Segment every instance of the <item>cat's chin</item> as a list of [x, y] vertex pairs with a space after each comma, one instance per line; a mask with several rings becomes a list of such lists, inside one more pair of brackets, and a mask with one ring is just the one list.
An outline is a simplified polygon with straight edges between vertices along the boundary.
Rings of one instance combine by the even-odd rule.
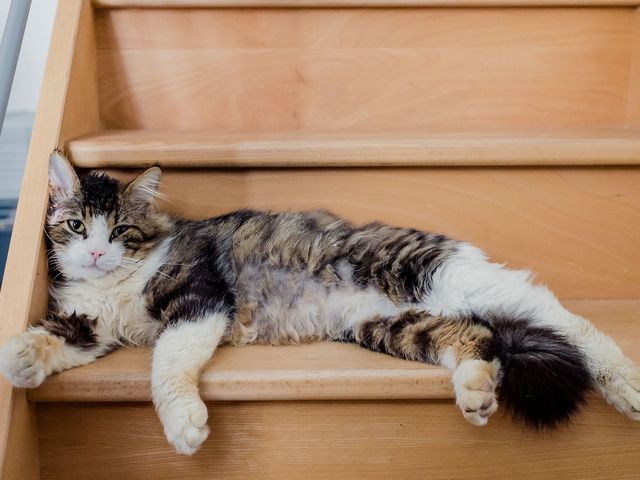
[[71, 280], [97, 280], [105, 277], [112, 271], [110, 270], [103, 269], [94, 265], [95, 266], [82, 266], [76, 267], [65, 272], [65, 276]]

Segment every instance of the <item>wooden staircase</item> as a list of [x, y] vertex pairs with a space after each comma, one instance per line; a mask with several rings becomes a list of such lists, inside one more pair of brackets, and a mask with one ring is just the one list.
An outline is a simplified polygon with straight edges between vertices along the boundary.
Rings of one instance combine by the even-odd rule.
[[[0, 341], [20, 331], [46, 311], [47, 277], [42, 229], [47, 201], [47, 159], [54, 147], [64, 148], [78, 168], [103, 168], [125, 180], [153, 163], [164, 167], [164, 208], [196, 219], [243, 207], [282, 209], [328, 208], [355, 221], [377, 220], [441, 232], [474, 242], [497, 260], [516, 268], [531, 268], [573, 310], [589, 318], [617, 340], [626, 353], [640, 363], [640, 2], [636, 0], [165, 0], [60, 0], [47, 70], [24, 179], [0, 303]], [[448, 371], [371, 353], [349, 345], [327, 343], [295, 347], [221, 348], [203, 374], [202, 395], [210, 404], [211, 437], [194, 457], [177, 456], [166, 442], [150, 401], [148, 349], [127, 350], [53, 377], [34, 391], [16, 390], [0, 378], [0, 456], [4, 479], [306, 478], [493, 479], [499, 478], [632, 479], [640, 478], [640, 428], [594, 396], [584, 413], [569, 427], [541, 434], [527, 433], [499, 414], [482, 430], [466, 423], [453, 404]]]

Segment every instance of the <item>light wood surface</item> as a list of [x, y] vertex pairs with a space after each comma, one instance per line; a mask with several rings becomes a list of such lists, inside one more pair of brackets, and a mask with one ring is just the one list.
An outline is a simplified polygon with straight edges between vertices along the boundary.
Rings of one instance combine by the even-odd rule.
[[[293, 400], [406, 399], [451, 398], [450, 376], [446, 370], [416, 363], [404, 361], [363, 350], [356, 346], [336, 343], [317, 343], [308, 345], [275, 347], [269, 346], [223, 347], [215, 355], [215, 359], [202, 375], [200, 393], [206, 400], [268, 400], [272, 401]], [[36, 402], [95, 402], [150, 401], [150, 349], [139, 348], [117, 351], [89, 366], [75, 369], [53, 377], [39, 388], [28, 392], [30, 400]]]
[[161, 166], [166, 167], [276, 167], [289, 166], [304, 167], [325, 166], [487, 166], [510, 165], [607, 165], [640, 164], [640, 131], [579, 132], [498, 136], [489, 134], [461, 134], [395, 133], [387, 134], [383, 132], [366, 134], [309, 132], [267, 133], [178, 132], [172, 131], [115, 130], [101, 132], [70, 141], [66, 147], [75, 166], [88, 168]]
[[[84, 134], [98, 123], [96, 104], [95, 90], [88, 86], [83, 98], [69, 98], [69, 86], [87, 82], [91, 77], [95, 82], [95, 74], [85, 72], [92, 65], [86, 62], [91, 56], [91, 31], [91, 6], [89, 0], [66, 0], [59, 3], [42, 90], [33, 130], [2, 287], [0, 294], [0, 345], [8, 337], [25, 329], [28, 322], [44, 314], [47, 297], [47, 277], [43, 237], [43, 224], [47, 201], [47, 184], [48, 159], [52, 150], [67, 138]], [[29, 412], [22, 393], [16, 394], [8, 382], [2, 377], [0, 381], [0, 470], [5, 478], [33, 479], [38, 459], [35, 424], [28, 418]]]
[[35, 405], [28, 402], [25, 390], [14, 393], [10, 417], [9, 431], [4, 462], [1, 479], [6, 480], [34, 480], [40, 478], [39, 449], [38, 440], [39, 434], [36, 419]]
[[627, 123], [631, 128], [640, 129], [640, 89], [636, 87], [640, 84], [640, 7], [635, 9], [634, 20], [634, 36], [632, 40], [633, 50], [632, 49], [631, 70], [629, 84], [629, 99], [627, 117]]
[[[83, 0], [79, 16], [72, 48], [73, 55], [71, 69], [68, 73], [68, 82], [66, 86], [66, 95], [64, 99], [64, 111], [59, 119], [60, 129], [56, 143], [58, 147], [63, 147], [67, 140], [89, 132], [96, 132], [100, 125], [98, 106], [97, 56], [95, 39], [96, 35], [94, 27], [95, 20], [90, 0]], [[57, 52], [52, 47], [51, 52]]]
[[150, 479], [291, 479], [332, 480], [336, 479], [469, 480], [519, 479], [524, 480], [637, 480], [640, 451], [640, 427], [597, 399], [593, 399], [569, 428], [550, 433], [537, 434], [524, 432], [499, 413], [491, 419], [488, 426], [480, 428], [468, 424], [451, 401], [360, 402], [260, 402], [214, 403], [209, 405], [211, 433], [201, 450], [192, 457], [176, 455], [166, 441], [156, 414], [150, 404], [50, 404], [38, 406], [43, 479], [145, 480]]
[[[365, 350], [353, 345], [334, 343], [318, 343], [309, 345], [276, 347], [268, 346], [224, 347], [218, 350], [202, 375], [200, 391], [205, 400], [235, 400], [239, 401], [282, 400], [453, 399], [449, 372], [445, 369], [399, 359]], [[71, 370], [51, 377], [37, 389], [29, 391], [29, 400], [37, 402], [99, 402], [150, 401], [150, 370], [151, 358], [149, 349], [129, 349], [116, 352], [90, 365]], [[640, 361], [640, 352], [637, 348], [637, 339], [640, 334], [640, 300], [621, 301], [566, 301], [567, 307], [593, 321], [600, 328], [615, 339], [626, 353], [635, 360]]]
[[308, 8], [315, 8], [386, 7], [437, 7], [444, 6], [451, 7], [524, 6], [620, 6], [639, 5], [638, 0], [93, 0], [93, 4], [98, 8], [226, 8], [233, 7], [248, 8], [253, 7], [268, 8], [277, 7]]
[[483, 9], [106, 9], [96, 11], [100, 113], [105, 128], [125, 129], [254, 131], [427, 132], [516, 132], [618, 128], [626, 126], [634, 26], [634, 8], [617, 8]]
[[[326, 208], [355, 222], [382, 221], [401, 226], [446, 233], [456, 238], [472, 242], [487, 252], [493, 260], [506, 263], [512, 268], [527, 268], [535, 272], [537, 279], [549, 285], [561, 299], [611, 299], [638, 298], [640, 279], [640, 169], [628, 167], [588, 168], [483, 168], [434, 168], [248, 169], [171, 169], [165, 171], [161, 188], [169, 200], [161, 205], [163, 209], [192, 218], [204, 218], [246, 207], [277, 210]], [[135, 171], [110, 171], [124, 180], [131, 179]]]

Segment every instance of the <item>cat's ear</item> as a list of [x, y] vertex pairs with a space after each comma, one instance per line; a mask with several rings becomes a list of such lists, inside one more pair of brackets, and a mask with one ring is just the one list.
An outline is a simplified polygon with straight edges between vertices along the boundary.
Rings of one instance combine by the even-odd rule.
[[69, 195], [78, 190], [80, 183], [79, 179], [73, 167], [69, 161], [59, 150], [55, 150], [51, 155], [49, 161], [49, 183], [54, 192]]
[[151, 204], [160, 195], [158, 191], [161, 177], [161, 169], [158, 167], [151, 167], [141, 174], [128, 185], [126, 189], [126, 193], [133, 201], [140, 201]]

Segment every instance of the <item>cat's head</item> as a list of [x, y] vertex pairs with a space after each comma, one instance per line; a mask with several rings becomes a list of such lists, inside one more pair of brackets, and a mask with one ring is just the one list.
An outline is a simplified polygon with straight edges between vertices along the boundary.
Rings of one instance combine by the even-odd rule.
[[126, 272], [135, 268], [162, 238], [168, 228], [167, 217], [159, 213], [154, 205], [161, 174], [159, 167], [150, 168], [127, 185], [105, 174], [93, 172], [80, 178], [66, 158], [57, 151], [51, 155], [49, 170], [50, 198], [46, 227], [51, 246], [50, 260], [53, 268], [63, 274], [65, 278], [77, 280], [103, 278], [115, 272]]

